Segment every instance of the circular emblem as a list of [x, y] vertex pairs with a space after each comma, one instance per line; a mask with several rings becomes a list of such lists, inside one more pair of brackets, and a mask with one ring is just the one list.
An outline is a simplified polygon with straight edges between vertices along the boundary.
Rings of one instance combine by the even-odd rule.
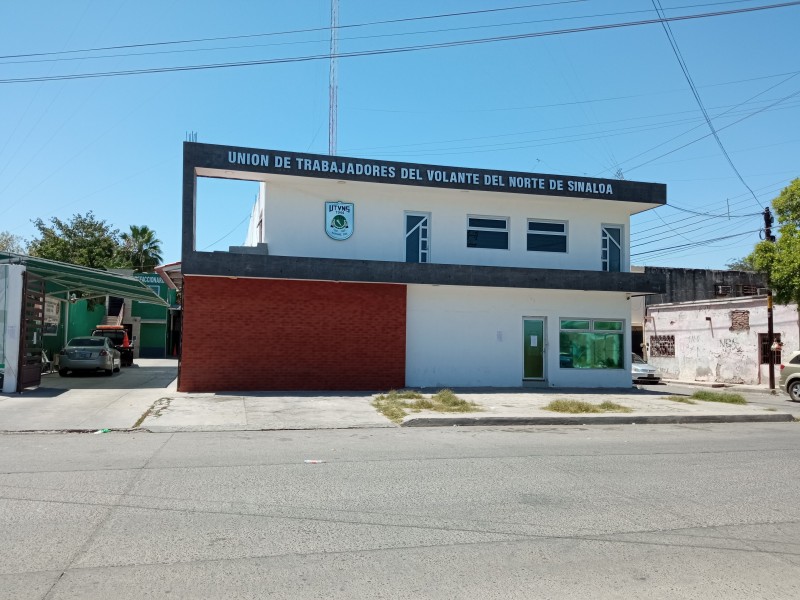
[[338, 230], [343, 230], [348, 227], [348, 223], [346, 218], [342, 215], [336, 215], [331, 221], [331, 227]]

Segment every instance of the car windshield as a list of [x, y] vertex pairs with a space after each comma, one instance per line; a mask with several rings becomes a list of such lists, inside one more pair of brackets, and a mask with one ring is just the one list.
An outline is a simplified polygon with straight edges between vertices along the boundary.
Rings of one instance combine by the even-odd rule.
[[635, 363], [646, 364], [646, 363], [641, 357], [636, 354], [632, 354], [632, 362]]
[[91, 347], [97, 347], [104, 346], [105, 342], [105, 339], [87, 338], [75, 338], [69, 341], [68, 346]]

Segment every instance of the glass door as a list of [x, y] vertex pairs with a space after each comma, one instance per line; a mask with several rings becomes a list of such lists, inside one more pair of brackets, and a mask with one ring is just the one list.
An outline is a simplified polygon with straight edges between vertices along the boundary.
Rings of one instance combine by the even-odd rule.
[[544, 379], [544, 319], [524, 319], [523, 324], [523, 375], [524, 379]]
[[429, 245], [429, 214], [421, 213], [405, 213], [405, 220], [406, 262], [423, 263], [429, 262], [429, 254], [430, 250]]

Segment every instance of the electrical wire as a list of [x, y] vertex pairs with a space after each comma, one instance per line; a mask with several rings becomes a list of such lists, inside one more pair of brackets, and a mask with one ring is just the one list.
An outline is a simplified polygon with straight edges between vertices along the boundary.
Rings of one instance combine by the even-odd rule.
[[631, 257], [638, 256], [642, 256], [659, 252], [666, 250], [682, 249], [706, 245], [718, 241], [735, 238], [741, 236], [759, 232], [762, 230], [760, 229], [757, 229], [730, 235], [694, 242], [647, 251], [643, 251], [635, 253], [631, 253]]
[[[327, 32], [331, 30], [330, 26], [311, 28], [230, 36], [225, 36], [154, 42], [90, 48], [78, 49], [55, 52], [43, 52], [0, 56], [0, 59], [29, 57], [112, 50], [134, 48], [184, 44], [239, 39], [287, 35], [322, 31]], [[573, 4], [586, 2], [589, 0], [559, 0], [548, 2], [514, 6], [439, 14], [341, 25], [336, 26], [337, 30], [387, 24], [393, 24], [417, 21], [511, 11], [531, 8], [548, 7], [556, 5]]]
[[101, 77], [111, 77], [206, 70], [293, 63], [344, 58], [385, 55], [512, 41], [593, 31], [609, 30], [655, 24], [664, 21], [682, 21], [708, 18], [790, 7], [800, 5], [800, 0], [794, 0], [789, 2], [703, 13], [616, 23], [595, 25], [565, 29], [453, 41], [359, 51], [341, 52], [334, 55], [327, 53], [323, 54], [245, 61], [137, 69], [83, 73], [67, 75], [27, 77], [0, 79], [0, 84], [12, 84], [87, 79]]
[[[754, 200], [763, 208], [763, 205], [758, 199], [753, 191], [744, 179], [728, 153], [716, 130], [701, 98], [689, 71], [687, 63], [683, 57], [670, 26], [668, 22], [662, 20], [662, 27], [666, 34], [671, 46], [694, 97], [716, 142], [729, 165], [740, 181], [750, 192]], [[660, 0], [652, 0], [654, 6], [659, 17], [664, 17], [666, 16], [661, 8]]]
[[[3, 60], [0, 56], [0, 64], [31, 64], [49, 62], [59, 62], [79, 60], [100, 60], [110, 58], [124, 58], [170, 54], [202, 52], [213, 52], [238, 49], [260, 48], [291, 45], [328, 43], [330, 37], [307, 40], [280, 42], [264, 44], [246, 44], [231, 46], [193, 48], [112, 54], [93, 56], [55, 58], [24, 60]], [[634, 14], [649, 13], [650, 9], [640, 10], [615, 12], [510, 22], [423, 30], [404, 32], [386, 33], [358, 36], [339, 37], [339, 41], [349, 41], [380, 38], [400, 37], [438, 33], [517, 26], [551, 22], [586, 19]], [[734, 4], [745, 2], [750, 2], [754, 0], [726, 0], [724, 1], [671, 7], [667, 10], [674, 10]], [[285, 35], [292, 32], [275, 32], [255, 35]], [[320, 30], [330, 30], [330, 27], [325, 27]], [[338, 30], [341, 26], [332, 28]]]

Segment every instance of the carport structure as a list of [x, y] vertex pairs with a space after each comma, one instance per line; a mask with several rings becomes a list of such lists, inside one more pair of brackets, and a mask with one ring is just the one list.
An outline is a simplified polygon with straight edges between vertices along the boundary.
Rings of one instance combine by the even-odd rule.
[[0, 363], [4, 370], [3, 392], [19, 391], [39, 384], [41, 372], [45, 305], [45, 298], [56, 300], [64, 306], [67, 319], [70, 304], [76, 301], [114, 296], [167, 306], [166, 302], [151, 289], [135, 278], [130, 276], [36, 257], [4, 252], [0, 252], [0, 332]]

